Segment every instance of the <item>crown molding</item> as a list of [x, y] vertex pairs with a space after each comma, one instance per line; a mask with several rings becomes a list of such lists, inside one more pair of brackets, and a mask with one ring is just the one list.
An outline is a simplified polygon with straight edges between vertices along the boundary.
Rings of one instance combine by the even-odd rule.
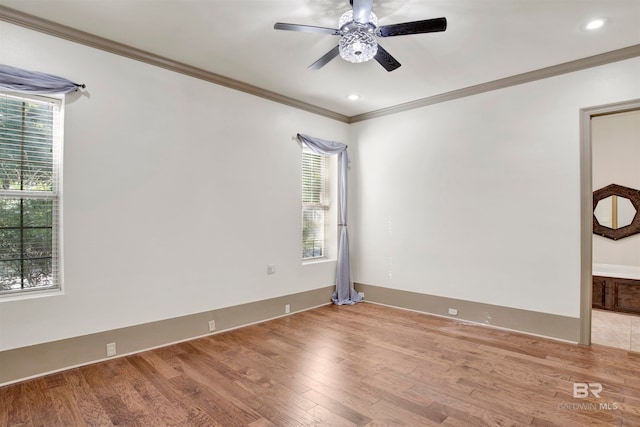
[[349, 123], [353, 123], [389, 115], [461, 98], [531, 82], [565, 74], [640, 56], [640, 43], [628, 47], [556, 65], [516, 75], [476, 85], [397, 105], [349, 117]]
[[253, 95], [342, 122], [348, 123], [350, 117], [255, 86], [176, 61], [139, 49], [82, 31], [22, 12], [0, 5], [0, 20], [26, 28], [104, 51], [162, 68], [192, 77]]
[[516, 75], [432, 96], [353, 116], [348, 116], [224, 76], [220, 75], [136, 48], [63, 25], [0, 5], [0, 20], [53, 36], [57, 37], [169, 70], [212, 83], [226, 87], [349, 124], [385, 116], [444, 102], [531, 82], [640, 56], [640, 44], [635, 45], [572, 61]]

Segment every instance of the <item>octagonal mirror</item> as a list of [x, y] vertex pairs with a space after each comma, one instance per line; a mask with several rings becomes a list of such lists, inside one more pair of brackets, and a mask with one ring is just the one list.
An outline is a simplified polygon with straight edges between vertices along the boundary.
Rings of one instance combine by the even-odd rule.
[[593, 194], [593, 232], [604, 237], [616, 240], [636, 234], [640, 233], [640, 190], [613, 184], [608, 186], [595, 191]]
[[629, 199], [621, 196], [612, 195], [604, 199], [600, 200], [594, 210], [594, 214], [600, 224], [603, 226], [615, 229], [631, 225], [637, 212], [635, 208]]

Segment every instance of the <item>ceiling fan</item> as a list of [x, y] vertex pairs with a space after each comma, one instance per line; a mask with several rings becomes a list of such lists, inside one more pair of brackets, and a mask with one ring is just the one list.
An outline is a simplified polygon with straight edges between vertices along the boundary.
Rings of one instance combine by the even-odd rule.
[[447, 27], [447, 21], [445, 17], [381, 26], [377, 26], [377, 16], [372, 12], [373, 0], [349, 0], [353, 10], [346, 11], [340, 18], [337, 29], [325, 27], [283, 23], [277, 22], [273, 29], [306, 32], [317, 32], [340, 36], [339, 44], [307, 68], [314, 69], [320, 69], [338, 55], [349, 62], [356, 63], [368, 61], [374, 59], [389, 72], [398, 68], [402, 65], [382, 47], [377, 42], [376, 37], [387, 37], [445, 31]]

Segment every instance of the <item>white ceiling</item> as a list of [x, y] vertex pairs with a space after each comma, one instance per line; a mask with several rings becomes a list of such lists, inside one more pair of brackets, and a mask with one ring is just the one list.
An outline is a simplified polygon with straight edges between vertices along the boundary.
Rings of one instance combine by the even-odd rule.
[[[385, 38], [378, 40], [403, 66], [389, 73], [374, 61], [360, 64], [348, 63], [338, 57], [318, 71], [307, 70], [308, 66], [338, 44], [338, 36], [273, 30], [273, 23], [280, 22], [336, 27], [339, 16], [350, 8], [348, 0], [0, 0], [2, 5], [206, 70], [348, 116], [356, 115], [634, 45], [640, 44], [640, 0], [375, 0], [373, 9], [382, 25], [441, 17], [448, 18], [447, 32]], [[589, 32], [582, 27], [595, 17], [606, 18], [607, 24], [598, 31]], [[351, 93], [358, 93], [362, 98], [355, 102], [345, 98]]]

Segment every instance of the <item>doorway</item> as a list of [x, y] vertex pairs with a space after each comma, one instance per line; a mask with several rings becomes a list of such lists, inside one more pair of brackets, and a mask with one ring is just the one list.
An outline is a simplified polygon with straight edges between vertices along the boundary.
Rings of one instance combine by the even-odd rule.
[[580, 344], [590, 345], [592, 341], [592, 314], [593, 264], [593, 161], [593, 145], [592, 118], [640, 110], [640, 99], [582, 109], [580, 113], [580, 136], [581, 146], [580, 150], [581, 162], [581, 247], [581, 277]]

